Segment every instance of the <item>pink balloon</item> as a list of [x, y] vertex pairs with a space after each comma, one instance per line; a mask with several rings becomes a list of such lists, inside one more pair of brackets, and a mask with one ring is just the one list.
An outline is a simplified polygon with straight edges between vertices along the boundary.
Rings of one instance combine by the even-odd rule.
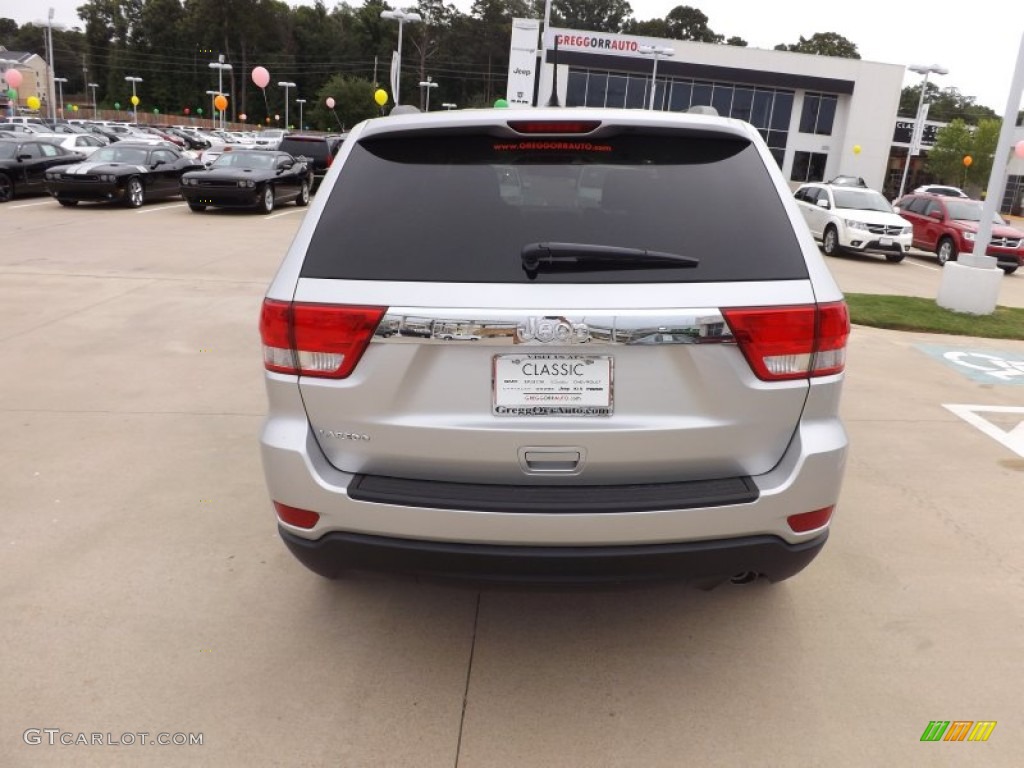
[[334, 109], [336, 103], [334, 98], [332, 97], [327, 97], [326, 102], [325, 100], [326, 106], [330, 109]]
[[264, 88], [270, 83], [270, 75], [267, 69], [261, 66], [257, 66], [252, 71], [251, 76], [252, 80], [257, 87]]
[[1015, 153], [1017, 157], [1024, 158], [1024, 139], [1015, 145]]
[[11, 68], [6, 71], [5, 78], [10, 88], [14, 89], [18, 89], [22, 83], [23, 77], [19, 70]]

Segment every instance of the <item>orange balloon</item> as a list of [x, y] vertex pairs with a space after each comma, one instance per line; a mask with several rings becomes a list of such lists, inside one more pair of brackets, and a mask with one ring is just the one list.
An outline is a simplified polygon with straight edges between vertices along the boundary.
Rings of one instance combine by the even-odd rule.
[[971, 166], [973, 162], [973, 158], [969, 155], [968, 155], [963, 158], [963, 164], [966, 168]]
[[222, 111], [226, 110], [228, 105], [228, 101], [226, 97], [222, 94], [218, 94], [214, 100], [214, 105], [218, 110]]

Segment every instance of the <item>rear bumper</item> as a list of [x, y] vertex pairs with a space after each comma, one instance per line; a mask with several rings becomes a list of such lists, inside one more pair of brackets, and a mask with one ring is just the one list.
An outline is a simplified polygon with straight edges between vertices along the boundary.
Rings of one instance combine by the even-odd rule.
[[710, 587], [741, 573], [755, 572], [774, 582], [784, 580], [803, 570], [818, 554], [827, 540], [828, 530], [807, 541], [791, 545], [774, 536], [753, 536], [722, 540], [650, 545], [583, 547], [502, 546], [403, 539], [342, 532], [329, 533], [317, 540], [304, 539], [279, 526], [280, 535], [294, 556], [309, 569], [331, 579], [346, 571], [375, 571], [480, 581], [547, 584], [590, 584], [669, 580], [683, 580]]

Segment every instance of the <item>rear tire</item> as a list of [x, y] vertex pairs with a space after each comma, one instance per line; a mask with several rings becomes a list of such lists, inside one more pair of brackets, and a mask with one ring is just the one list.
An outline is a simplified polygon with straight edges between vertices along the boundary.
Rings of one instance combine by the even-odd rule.
[[938, 243], [936, 250], [937, 261], [940, 265], [944, 265], [951, 260], [955, 260], [958, 255], [956, 247], [952, 239], [948, 237], [943, 237]]
[[58, 197], [57, 201], [61, 206], [68, 207], [72, 207], [77, 206], [79, 202], [77, 199], [73, 199]]
[[841, 255], [841, 249], [838, 242], [838, 233], [834, 225], [828, 225], [824, 231], [822, 241], [822, 249], [827, 256], [835, 257]]
[[131, 177], [126, 184], [126, 192], [125, 201], [127, 206], [133, 208], [139, 208], [145, 203], [145, 192], [143, 184], [139, 177]]
[[6, 203], [13, 199], [15, 195], [15, 185], [13, 180], [6, 174], [0, 172], [0, 203]]
[[1018, 266], [1013, 266], [1009, 267], [1001, 267], [1006, 275], [1011, 275], [1016, 272]]
[[303, 181], [299, 194], [295, 201], [296, 206], [303, 207], [308, 205], [310, 201], [310, 186], [308, 181]]
[[266, 215], [271, 213], [274, 209], [275, 197], [272, 185], [268, 184], [265, 188], [258, 204], [258, 209], [260, 213]]

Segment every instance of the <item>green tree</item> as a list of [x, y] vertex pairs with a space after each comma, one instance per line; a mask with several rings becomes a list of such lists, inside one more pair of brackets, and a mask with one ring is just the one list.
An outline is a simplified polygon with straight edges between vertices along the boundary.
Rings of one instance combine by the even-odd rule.
[[972, 164], [967, 170], [965, 184], [986, 188], [991, 174], [994, 158], [1002, 123], [1001, 119], [982, 119], [978, 123], [973, 133], [970, 154], [972, 158]]
[[959, 185], [964, 183], [964, 157], [972, 155], [974, 138], [970, 128], [962, 119], [956, 119], [937, 132], [935, 144], [927, 157], [927, 168], [941, 183]]
[[814, 33], [810, 38], [800, 37], [798, 42], [794, 44], [782, 44], [775, 46], [775, 50], [779, 50], [827, 56], [857, 59], [861, 58], [856, 45], [845, 37], [834, 32]]
[[629, 3], [624, 0], [555, 0], [552, 7], [552, 13], [559, 25], [573, 29], [606, 32], [622, 32], [633, 12]]
[[100, 98], [105, 97], [108, 102], [120, 101], [126, 105], [132, 92], [123, 79], [126, 75], [143, 76], [139, 66], [148, 66], [145, 62], [133, 58], [132, 45], [133, 33], [141, 22], [143, 0], [89, 0], [77, 9], [78, 16], [85, 22], [85, 41], [89, 54], [89, 69], [92, 77], [100, 86]]
[[[306, 122], [321, 130], [333, 131], [348, 130], [361, 121], [380, 115], [380, 110], [374, 99], [374, 84], [368, 79], [351, 77], [342, 75], [335, 75], [326, 81], [317, 94], [316, 106], [306, 112]], [[327, 108], [326, 103], [327, 98], [334, 98], [336, 107], [333, 111]]]
[[[940, 89], [934, 82], [928, 82], [926, 92], [926, 101], [929, 105], [928, 119], [940, 122], [949, 122], [957, 118], [962, 119], [969, 125], [977, 125], [981, 120], [999, 117], [991, 108], [974, 103], [976, 98], [963, 95], [957, 88]], [[901, 93], [899, 115], [910, 118], [915, 117], [921, 90], [921, 84], [905, 87]]]
[[670, 37], [674, 39], [711, 43], [720, 43], [724, 41], [724, 36], [716, 33], [708, 27], [708, 17], [698, 9], [688, 6], [676, 6], [666, 15], [666, 20], [670, 33]]
[[748, 47], [748, 42], [741, 38], [737, 36], [732, 36], [725, 41], [727, 45], [738, 47]]

